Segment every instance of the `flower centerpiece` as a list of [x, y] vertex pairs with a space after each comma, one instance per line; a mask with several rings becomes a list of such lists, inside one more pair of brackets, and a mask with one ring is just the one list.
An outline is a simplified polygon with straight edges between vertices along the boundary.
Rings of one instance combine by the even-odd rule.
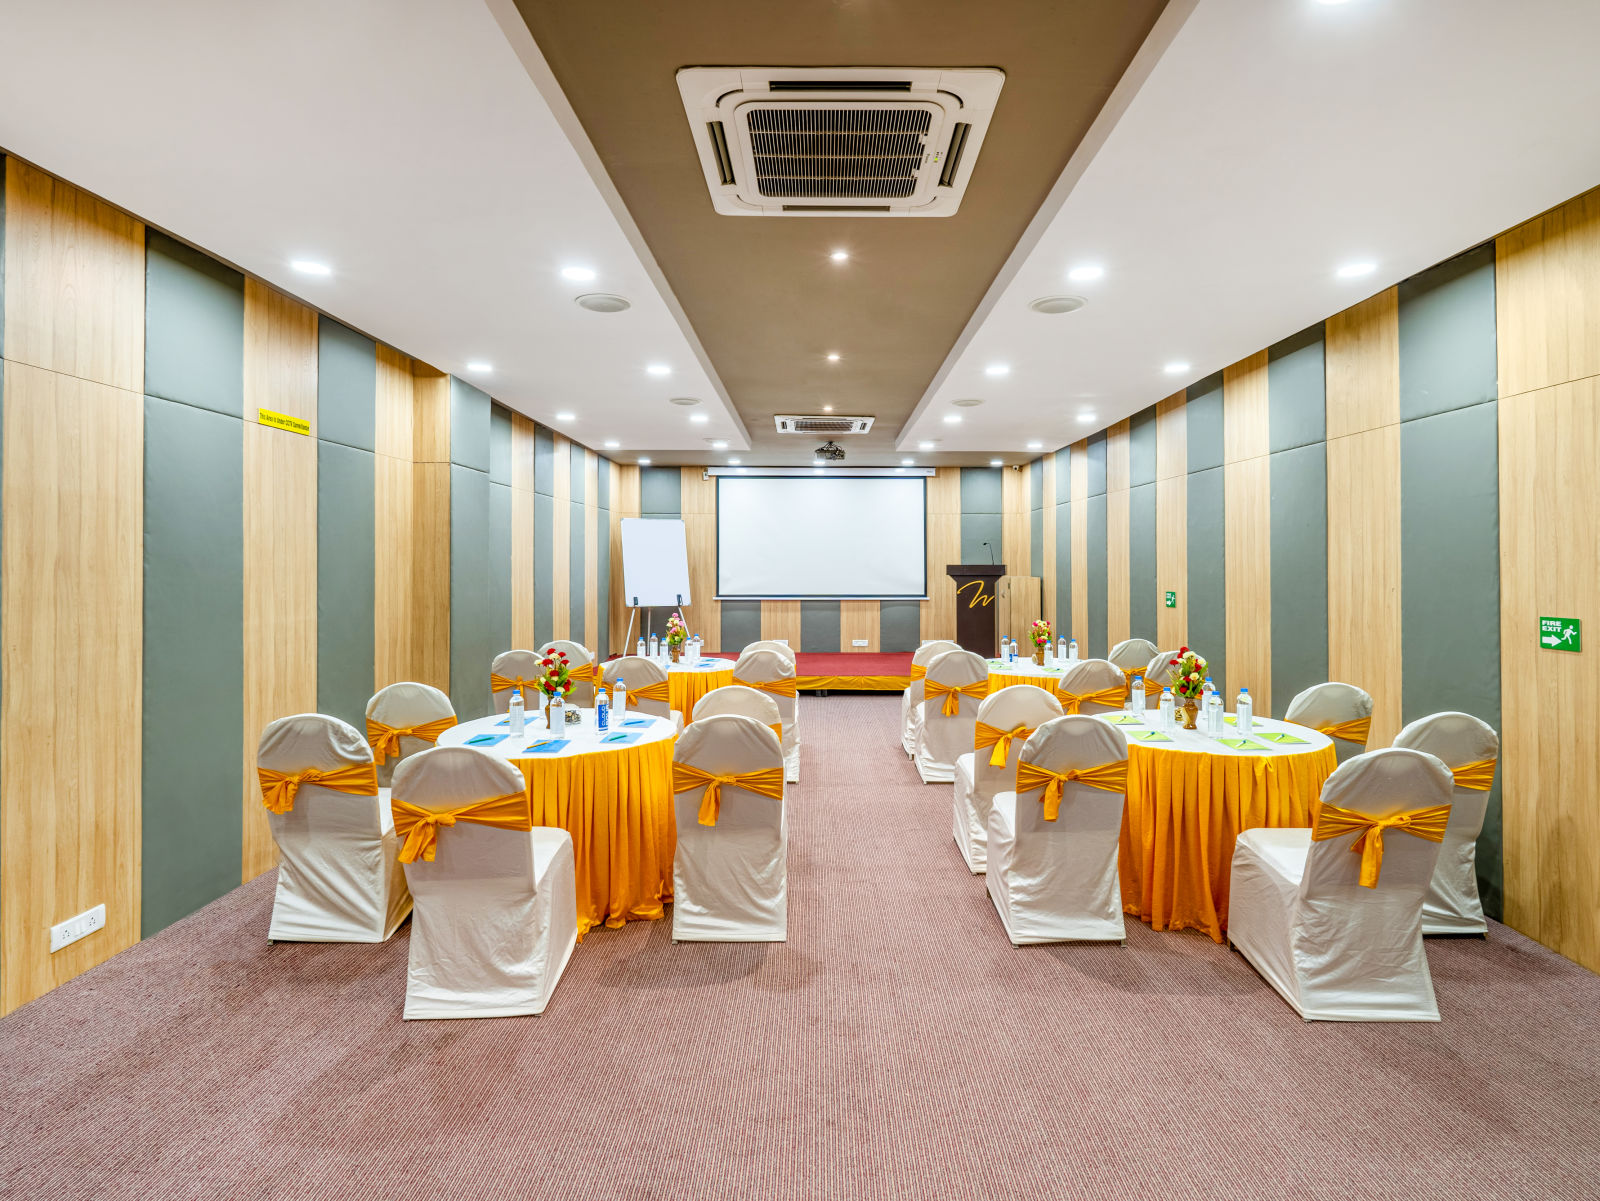
[[1044, 662], [1044, 652], [1051, 644], [1053, 633], [1050, 623], [1046, 620], [1040, 619], [1032, 622], [1030, 629], [1030, 640], [1034, 646], [1033, 659], [1036, 664], [1042, 666]]
[[1172, 689], [1183, 711], [1185, 729], [1195, 730], [1199, 701], [1203, 694], [1208, 667], [1207, 661], [1185, 646], [1180, 648], [1176, 657], [1169, 662], [1173, 672]]
[[667, 624], [666, 639], [671, 660], [674, 664], [679, 661], [683, 645], [688, 640], [687, 628], [679, 612], [673, 612], [669, 618]]
[[570, 666], [567, 656], [557, 650], [545, 656], [541, 661], [541, 673], [536, 679], [535, 684], [546, 695], [545, 712], [547, 730], [552, 728], [554, 702], [557, 697], [563, 697], [572, 690], [573, 683], [570, 677]]

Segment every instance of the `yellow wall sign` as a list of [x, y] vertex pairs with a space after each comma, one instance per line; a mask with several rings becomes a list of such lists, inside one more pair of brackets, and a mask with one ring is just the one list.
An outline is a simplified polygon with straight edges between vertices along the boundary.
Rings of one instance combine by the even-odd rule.
[[260, 424], [307, 436], [311, 435], [311, 425], [309, 421], [286, 414], [262, 408], [258, 411]]

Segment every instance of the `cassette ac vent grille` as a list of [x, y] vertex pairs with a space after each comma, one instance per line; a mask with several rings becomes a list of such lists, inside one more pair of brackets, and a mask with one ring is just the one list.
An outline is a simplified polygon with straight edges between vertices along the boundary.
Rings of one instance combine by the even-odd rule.
[[926, 153], [932, 113], [925, 109], [760, 107], [748, 112], [748, 126], [759, 191], [763, 196], [856, 199], [898, 199], [912, 196]]

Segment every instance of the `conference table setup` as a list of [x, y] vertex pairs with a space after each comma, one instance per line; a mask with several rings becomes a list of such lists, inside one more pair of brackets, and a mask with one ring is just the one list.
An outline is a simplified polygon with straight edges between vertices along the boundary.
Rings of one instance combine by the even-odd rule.
[[732, 685], [734, 681], [732, 660], [720, 658], [702, 658], [666, 663], [671, 708], [682, 714], [687, 722], [699, 700], [715, 689]]

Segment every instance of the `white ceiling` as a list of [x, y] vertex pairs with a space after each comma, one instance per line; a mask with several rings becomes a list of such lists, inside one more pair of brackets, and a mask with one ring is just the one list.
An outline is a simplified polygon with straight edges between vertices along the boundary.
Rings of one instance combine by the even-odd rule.
[[[486, 6], [473, 0], [279, 0], [256, 4], [219, 4], [212, 0], [14, 2], [0, 5], [0, 146], [249, 271], [417, 358], [479, 384], [495, 397], [597, 449], [609, 438], [629, 449], [704, 451], [711, 436], [745, 448], [745, 432], [668, 303]], [[621, 293], [634, 303], [624, 314], [596, 315], [575, 307], [574, 295], [599, 290]], [[298, 258], [326, 261], [334, 273], [324, 280], [296, 274], [288, 264]], [[558, 273], [567, 264], [592, 266], [600, 276], [591, 284], [569, 284]], [[666, 403], [676, 395], [702, 399], [695, 411]], [[494, 364], [488, 377], [465, 371], [474, 359]], [[672, 376], [650, 377], [650, 363], [669, 364]], [[690, 411], [708, 415], [704, 426], [689, 422]]]
[[[1594, 0], [1347, 0], [1200, 0], [1052, 218], [1035, 223], [1036, 244], [1020, 246], [898, 439], [904, 451], [926, 438], [941, 439], [940, 450], [995, 451], [1015, 462], [1034, 438], [1052, 450], [1129, 415], [1188, 384], [1600, 183], [1599, 3]], [[1083, 295], [1090, 303], [1077, 313], [1044, 317], [1027, 310], [1030, 299], [1062, 293]], [[1360, 259], [1377, 263], [1375, 273], [1353, 281], [1335, 278], [1337, 267]], [[1069, 283], [1067, 269], [1092, 262], [1106, 269], [1097, 283]], [[950, 401], [983, 398], [980, 408], [954, 409]], [[1182, 375], [1162, 372], [1172, 360], [1192, 364]], [[984, 375], [997, 362], [1012, 367], [1003, 379]], [[958, 428], [942, 423], [954, 411], [964, 416]]]

